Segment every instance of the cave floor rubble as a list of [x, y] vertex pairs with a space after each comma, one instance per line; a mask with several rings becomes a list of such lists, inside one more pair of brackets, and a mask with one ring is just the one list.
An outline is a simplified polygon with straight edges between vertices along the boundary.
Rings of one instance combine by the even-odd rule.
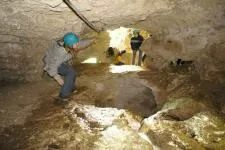
[[[58, 94], [59, 87], [51, 78], [46, 77], [41, 81], [36, 83], [18, 84], [8, 85], [0, 87], [0, 95], [1, 101], [0, 106], [0, 149], [39, 149], [44, 150], [63, 149], [67, 150], [92, 149], [112, 150], [123, 149], [127, 150], [134, 149], [148, 150], [155, 149], [225, 149], [225, 120], [223, 112], [223, 102], [225, 95], [222, 93], [224, 86], [200, 81], [197, 75], [187, 74], [165, 73], [152, 70], [135, 72], [111, 73], [107, 64], [82, 64], [75, 67], [78, 73], [77, 84], [78, 93], [74, 94], [68, 104], [64, 105], [54, 105], [53, 101]], [[215, 90], [209, 90], [211, 86]]]

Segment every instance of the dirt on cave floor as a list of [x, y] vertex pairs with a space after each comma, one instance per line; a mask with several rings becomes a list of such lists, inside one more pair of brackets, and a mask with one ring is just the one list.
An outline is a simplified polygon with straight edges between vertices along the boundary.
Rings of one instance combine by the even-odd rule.
[[[97, 108], [114, 108], [118, 110], [122, 109], [130, 112], [139, 124], [142, 119], [152, 115], [162, 108], [164, 103], [170, 98], [188, 97], [199, 100], [203, 100], [208, 109], [215, 111], [222, 110], [224, 105], [223, 102], [225, 95], [223, 90], [225, 86], [205, 81], [200, 81], [198, 75], [191, 73], [171, 73], [159, 72], [155, 70], [147, 70], [139, 72], [129, 72], [118, 74], [109, 73], [109, 64], [81, 64], [75, 67], [78, 73], [77, 82], [77, 86], [78, 92], [72, 96], [68, 105], [56, 105], [53, 103], [58, 94], [59, 86], [49, 77], [44, 77], [42, 81], [31, 83], [21, 84], [17, 83], [13, 84], [6, 84], [0, 88], [0, 149], [79, 149], [116, 149], [115, 145], [119, 144], [125, 149], [152, 149], [152, 145], [137, 135], [137, 130], [132, 130], [127, 126], [126, 119], [122, 119], [121, 114], [118, 120], [113, 122], [113, 124], [105, 126], [100, 130], [96, 122], [88, 125], [90, 129], [83, 129], [76, 119], [71, 116], [72, 105], [93, 106]], [[113, 128], [115, 124], [125, 133], [120, 137], [127, 142], [116, 137], [112, 137], [107, 140], [101, 138], [103, 135], [99, 132], [104, 132], [106, 128]], [[81, 113], [75, 114], [85, 122], [85, 114]]]

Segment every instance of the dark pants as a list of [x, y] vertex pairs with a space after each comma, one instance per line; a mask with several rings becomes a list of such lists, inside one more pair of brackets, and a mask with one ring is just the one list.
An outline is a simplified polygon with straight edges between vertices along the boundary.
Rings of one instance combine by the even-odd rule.
[[139, 51], [138, 64], [138, 66], [141, 66], [142, 58], [142, 52], [139, 48], [139, 50], [132, 50], [133, 52], [132, 65], [135, 65], [136, 52]]
[[66, 63], [62, 63], [58, 68], [58, 73], [63, 76], [64, 76], [64, 84], [61, 89], [60, 92], [60, 96], [63, 97], [67, 97], [71, 95], [69, 94], [71, 94], [73, 90], [75, 90], [76, 73], [74, 69], [67, 64]]

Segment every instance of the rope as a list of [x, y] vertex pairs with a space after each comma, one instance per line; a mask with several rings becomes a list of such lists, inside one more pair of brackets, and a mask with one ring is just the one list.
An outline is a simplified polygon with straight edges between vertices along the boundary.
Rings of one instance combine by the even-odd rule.
[[63, 0], [72, 11], [83, 21], [93, 30], [96, 32], [100, 32], [100, 30], [95, 27], [90, 21], [88, 21], [86, 17], [82, 15], [76, 7], [68, 0]]

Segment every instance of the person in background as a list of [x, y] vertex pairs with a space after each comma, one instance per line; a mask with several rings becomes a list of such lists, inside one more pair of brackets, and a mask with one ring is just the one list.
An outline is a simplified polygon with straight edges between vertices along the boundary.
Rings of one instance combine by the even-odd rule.
[[52, 45], [45, 53], [44, 60], [45, 64], [44, 69], [50, 76], [54, 78], [61, 87], [61, 89], [58, 98], [55, 100], [58, 102], [66, 102], [70, 99], [69, 98], [74, 91], [76, 91], [76, 72], [74, 68], [73, 69], [69, 63], [69, 62], [72, 58], [72, 53], [77, 52], [84, 49], [88, 47], [96, 41], [92, 39], [88, 40], [79, 40], [79, 38], [75, 33], [69, 32], [71, 33], [66, 33], [63, 38], [63, 40], [54, 41]]
[[110, 61], [112, 64], [117, 65], [123, 65], [126, 63], [122, 62], [122, 55], [127, 52], [125, 50], [116, 52], [114, 50], [112, 47], [109, 47], [107, 51], [107, 57]]
[[[140, 47], [140, 48], [142, 51], [142, 64], [144, 64], [144, 63], [148, 56], [149, 60], [150, 59], [151, 59], [150, 55], [152, 50], [152, 36], [154, 35], [150, 34], [149, 34], [142, 43]], [[148, 55], [147, 54], [148, 52]]]
[[122, 51], [120, 51], [118, 52], [114, 61], [113, 64], [118, 65], [124, 65], [125, 64], [122, 60], [122, 55], [127, 52], [124, 50]]
[[113, 58], [115, 55], [114, 49], [111, 47], [110, 46], [107, 50], [107, 51], [106, 55], [107, 53], [106, 57], [109, 58]]
[[140, 48], [141, 45], [144, 39], [140, 34], [139, 31], [135, 30], [134, 32], [133, 30], [133, 37], [131, 39], [131, 43], [130, 41], [132, 52], [133, 50], [132, 65], [135, 65], [135, 60], [137, 51], [139, 52], [138, 65], [139, 66], [141, 66], [142, 58], [142, 52]]

